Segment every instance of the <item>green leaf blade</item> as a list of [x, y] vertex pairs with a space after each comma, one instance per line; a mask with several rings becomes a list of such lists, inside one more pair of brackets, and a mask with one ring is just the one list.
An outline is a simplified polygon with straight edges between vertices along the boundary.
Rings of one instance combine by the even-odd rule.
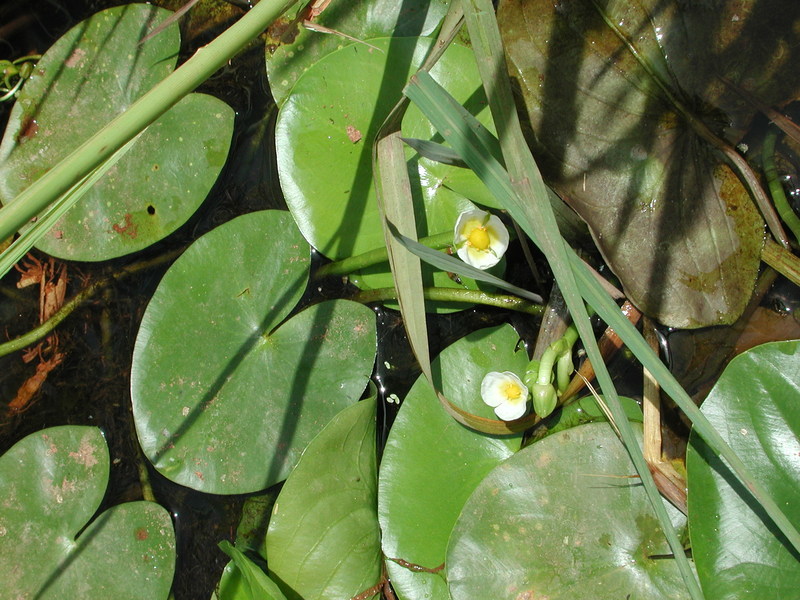
[[[358, 399], [367, 384], [376, 352], [375, 314], [367, 307], [345, 300], [328, 301], [308, 308], [282, 323], [298, 301], [308, 282], [309, 249], [285, 211], [262, 211], [241, 216], [203, 236], [171, 267], [151, 300], [140, 327], [133, 358], [131, 392], [137, 431], [144, 453], [167, 478], [192, 488], [213, 493], [244, 493], [258, 491], [286, 477], [305, 446], [335, 414]], [[209, 269], [210, 265], [226, 265], [225, 269]]]
[[170, 517], [165, 509], [151, 502], [131, 502], [109, 508], [91, 521], [106, 491], [110, 464], [107, 445], [99, 429], [85, 426], [63, 426], [46, 429], [23, 438], [0, 458], [0, 485], [4, 491], [4, 500], [0, 508], [0, 553], [8, 558], [0, 563], [4, 597], [33, 597], [45, 599], [92, 597], [134, 598], [141, 597], [166, 599], [169, 593], [175, 564], [175, 539]]
[[[0, 150], [0, 198], [6, 205], [170, 73], [174, 67], [180, 42], [175, 24], [140, 46], [136, 46], [145, 33], [170, 13], [141, 4], [104, 10], [70, 30], [45, 54], [14, 107]], [[233, 111], [221, 101], [208, 95], [192, 94], [184, 98], [152, 124], [128, 151], [36, 245], [48, 254], [74, 260], [97, 261], [120, 256], [145, 248], [179, 228], [195, 211], [210, 190], [226, 160], [233, 129]]]
[[[492, 436], [478, 433], [455, 422], [441, 407], [436, 396], [424, 378], [420, 376], [405, 399], [388, 438], [381, 465], [379, 489], [379, 515], [382, 531], [383, 551], [386, 556], [433, 569], [444, 563], [448, 537], [464, 502], [488, 472], [519, 449], [521, 436]], [[518, 336], [511, 326], [506, 326], [476, 331], [446, 348], [432, 364], [435, 381], [445, 395], [462, 409], [484, 417], [494, 417], [493, 411], [480, 399], [480, 383], [488, 371], [511, 371], [522, 375], [529, 361], [524, 351], [514, 352]], [[394, 588], [402, 600], [447, 600], [446, 571], [438, 574], [413, 571], [390, 560], [386, 565]]]
[[[689, 597], [674, 560], [654, 557], [669, 552], [655, 515], [637, 478], [627, 451], [607, 425], [599, 423], [579, 426], [553, 435], [518, 452], [489, 473], [466, 502], [451, 535], [447, 553], [449, 587], [451, 599], [545, 597], [555, 600], [616, 600], [627, 597], [684, 599]], [[683, 516], [673, 510], [673, 517], [678, 524]]]
[[307, 600], [322, 600], [328, 598], [350, 598], [377, 584], [381, 576], [380, 534], [377, 522], [376, 402], [374, 398], [357, 403], [338, 414], [309, 445], [282, 489], [274, 507], [266, 539], [268, 561], [271, 574], [286, 588], [295, 592], [290, 597], [301, 597]]
[[[740, 598], [745, 589], [753, 597], [791, 597], [800, 584], [800, 563], [797, 553], [787, 548], [787, 541], [774, 527], [763, 510], [732, 476], [728, 467], [714, 455], [696, 433], [692, 433], [687, 454], [687, 471], [691, 539], [702, 587], [709, 600]], [[755, 472], [774, 500], [788, 509], [787, 514], [797, 528], [800, 524], [800, 513], [794, 509], [800, 489], [800, 468], [797, 463], [800, 429], [800, 392], [797, 383], [800, 372], [800, 341], [765, 343], [733, 359], [702, 405], [702, 411], [749, 468]]]

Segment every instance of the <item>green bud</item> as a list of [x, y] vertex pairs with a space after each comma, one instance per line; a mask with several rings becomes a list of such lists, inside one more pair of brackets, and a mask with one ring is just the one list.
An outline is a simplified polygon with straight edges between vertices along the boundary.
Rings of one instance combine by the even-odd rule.
[[530, 387], [533, 403], [534, 411], [542, 418], [546, 417], [555, 409], [557, 402], [557, 394], [555, 389], [552, 384], [539, 384], [535, 383]]

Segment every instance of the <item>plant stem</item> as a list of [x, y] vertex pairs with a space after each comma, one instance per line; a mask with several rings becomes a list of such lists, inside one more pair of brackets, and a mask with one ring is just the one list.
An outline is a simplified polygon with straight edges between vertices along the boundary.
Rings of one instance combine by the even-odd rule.
[[781, 246], [767, 238], [761, 253], [761, 260], [791, 281], [796, 285], [800, 285], [800, 259], [789, 250]]
[[[383, 263], [388, 261], [388, 254], [385, 246], [358, 255], [327, 264], [318, 269], [314, 275], [314, 279], [321, 279], [326, 277], [350, 274], [370, 266]], [[442, 249], [451, 246], [453, 242], [453, 232], [443, 233], [423, 238], [418, 241], [428, 247], [434, 249]]]
[[61, 161], [9, 203], [0, 208], [0, 240], [8, 238], [122, 147], [225, 64], [297, 0], [262, 0], [237, 22], [206, 46], [201, 48], [187, 61], [138, 100], [126, 111], [118, 116]]
[[780, 217], [787, 226], [792, 232], [796, 240], [800, 241], [800, 219], [789, 204], [778, 176], [774, 160], [775, 146], [778, 133], [776, 127], [770, 127], [764, 139], [762, 151], [762, 165], [772, 200]]
[[4, 356], [13, 352], [21, 350], [37, 342], [45, 337], [59, 324], [76, 309], [113, 282], [120, 280], [128, 276], [177, 258], [186, 248], [181, 248], [152, 259], [138, 262], [130, 265], [118, 272], [98, 280], [82, 290], [67, 302], [47, 320], [24, 334], [10, 341], [0, 344], [0, 356]]
[[[478, 290], [449, 288], [437, 288], [423, 288], [423, 295], [426, 300], [441, 302], [453, 302], [471, 304], [480, 304], [513, 310], [535, 316], [541, 316], [544, 310], [543, 306], [519, 298], [515, 296], [489, 293]], [[380, 288], [371, 290], [362, 290], [349, 297], [350, 300], [356, 301], [364, 304], [396, 300], [397, 294], [395, 288]]]

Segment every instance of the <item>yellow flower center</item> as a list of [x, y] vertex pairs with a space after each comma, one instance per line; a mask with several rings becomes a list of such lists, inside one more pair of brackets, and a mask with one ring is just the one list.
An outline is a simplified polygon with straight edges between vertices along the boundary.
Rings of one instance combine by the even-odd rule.
[[470, 245], [478, 250], [483, 251], [489, 247], [490, 243], [490, 239], [485, 227], [475, 227], [470, 233], [468, 237], [468, 241]]
[[522, 394], [522, 391], [517, 383], [509, 382], [504, 385], [503, 390], [506, 397], [510, 400], [518, 400]]

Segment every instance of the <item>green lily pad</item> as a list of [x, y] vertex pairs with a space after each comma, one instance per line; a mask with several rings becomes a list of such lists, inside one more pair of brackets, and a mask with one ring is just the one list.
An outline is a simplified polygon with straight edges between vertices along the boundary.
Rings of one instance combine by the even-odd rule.
[[266, 539], [268, 561], [271, 577], [281, 583], [287, 597], [309, 600], [322, 600], [330, 598], [351, 598], [376, 585], [381, 577], [382, 555], [377, 514], [376, 400], [369, 399], [347, 408], [337, 415], [309, 445], [283, 487], [273, 510]]
[[317, 304], [284, 321], [307, 285], [310, 249], [299, 234], [288, 212], [262, 211], [238, 217], [197, 240], [166, 273], [148, 306], [138, 333], [133, 357], [131, 392], [137, 433], [145, 454], [162, 474], [180, 484], [211, 493], [246, 493], [263, 489], [285, 478], [307, 444], [335, 414], [358, 399], [371, 373], [376, 350], [375, 314], [365, 306], [342, 299]]
[[[0, 149], [0, 200], [6, 204], [173, 71], [179, 51], [178, 25], [172, 25], [140, 46], [138, 41], [172, 13], [146, 4], [133, 4], [104, 10], [71, 29], [46, 52], [20, 94], [12, 111]], [[66, 259], [97, 261], [124, 255], [146, 247], [174, 231], [190, 217], [205, 198], [225, 163], [233, 129], [233, 111], [220, 100], [203, 94], [190, 94], [150, 126], [133, 146], [36, 245], [46, 253]]]
[[63, 426], [46, 429], [25, 437], [0, 458], [0, 487], [3, 491], [3, 500], [0, 504], [0, 577], [5, 598], [63, 599], [68, 598], [167, 598], [173, 578], [175, 558], [175, 539], [169, 514], [164, 508], [152, 502], [130, 502], [113, 507], [93, 518], [105, 494], [109, 473], [109, 454], [103, 435], [97, 428], [82, 426]]
[[[644, 312], [667, 325], [680, 328], [732, 323], [739, 317], [750, 298], [758, 270], [763, 239], [763, 222], [749, 194], [715, 149], [701, 139], [603, 19], [592, 2], [568, 2], [555, 7], [550, 0], [504, 0], [497, 15], [514, 76], [518, 82], [535, 137], [534, 153], [544, 175], [588, 224], [599, 249], [623, 285], [629, 298]], [[639, 53], [671, 88], [682, 83], [673, 79], [660, 41], [673, 40], [685, 30], [684, 13], [664, 9], [659, 1], [602, 3], [610, 21], [618, 24], [633, 41]], [[685, 39], [698, 50], [691, 67], [706, 63], [704, 50], [710, 36], [696, 34]], [[720, 114], [704, 115], [714, 129]], [[672, 45], [669, 57], [684, 54]], [[736, 21], [719, 27], [742, 27]], [[737, 80], [731, 72], [716, 73]], [[690, 97], [675, 89], [678, 97]], [[791, 76], [797, 80], [793, 62]]]
[[[369, 39], [380, 51], [359, 44], [351, 45], [328, 55], [312, 66], [298, 81], [280, 111], [276, 127], [276, 144], [279, 175], [288, 206], [305, 238], [326, 257], [337, 260], [384, 246], [384, 236], [373, 185], [371, 149], [376, 132], [401, 95], [405, 82], [422, 61], [432, 42], [427, 38]], [[498, 205], [472, 171], [427, 160], [409, 149], [409, 172], [414, 190], [419, 236], [426, 236], [453, 230], [459, 213], [474, 208], [472, 201], [491, 207]], [[490, 120], [471, 50], [453, 44], [431, 73], [486, 124]], [[411, 107], [403, 122], [403, 134], [408, 138], [433, 139], [437, 134], [415, 107]], [[358, 274], [358, 285], [367, 288], [394, 287], [388, 264]], [[446, 274], [429, 270], [429, 283], [437, 286], [458, 287]]]
[[[447, 556], [449, 590], [453, 600], [484, 598], [525, 598], [619, 600], [624, 598], [675, 599], [689, 597], [654, 513], [626, 451], [608, 424], [596, 422], [557, 433], [520, 451], [493, 470], [469, 497], [452, 531]], [[682, 517], [673, 509], [674, 520]], [[640, 436], [642, 429], [634, 425]]]
[[[708, 448], [699, 436], [692, 432], [687, 453], [687, 471], [689, 520], [693, 553], [703, 591], [708, 600], [751, 598], [788, 598], [796, 596], [800, 585], [800, 557], [731, 472]], [[795, 527], [800, 527], [800, 512], [797, 508], [797, 500], [800, 495], [800, 391], [797, 384], [800, 373], [800, 341], [768, 343], [754, 348], [732, 359], [700, 409], [789, 518]]]
[[[448, 6], [446, 0], [409, 0], [399, 3], [395, 0], [372, 0], [368, 2], [333, 2], [315, 19], [315, 23], [360, 40], [386, 36], [402, 37], [431, 35], [447, 11]], [[292, 36], [284, 30], [294, 16], [292, 12], [288, 18], [282, 18], [269, 29], [266, 50], [266, 62], [271, 91], [278, 105], [282, 105], [298, 78], [310, 67], [324, 56], [346, 45], [356, 42], [335, 34], [327, 34], [311, 31], [300, 25]]]
[[[466, 499], [491, 469], [512, 455], [520, 446], [521, 436], [493, 437], [475, 432], [456, 423], [443, 409], [426, 380], [420, 377], [404, 400], [389, 436], [381, 463], [379, 487], [379, 516], [382, 532], [383, 551], [387, 558], [387, 568], [393, 586], [399, 597], [406, 600], [449, 599], [443, 572], [433, 573], [409, 569], [415, 564], [432, 570], [443, 563], [451, 530]], [[513, 351], [519, 338], [511, 326], [504, 326], [474, 332], [445, 349], [433, 363], [434, 372], [440, 374], [443, 393], [454, 403], [474, 414], [496, 419], [492, 409], [480, 398], [480, 386], [484, 375], [490, 371], [511, 371], [523, 375], [529, 360], [524, 351]], [[410, 564], [402, 565], [390, 559], [398, 559]]]

